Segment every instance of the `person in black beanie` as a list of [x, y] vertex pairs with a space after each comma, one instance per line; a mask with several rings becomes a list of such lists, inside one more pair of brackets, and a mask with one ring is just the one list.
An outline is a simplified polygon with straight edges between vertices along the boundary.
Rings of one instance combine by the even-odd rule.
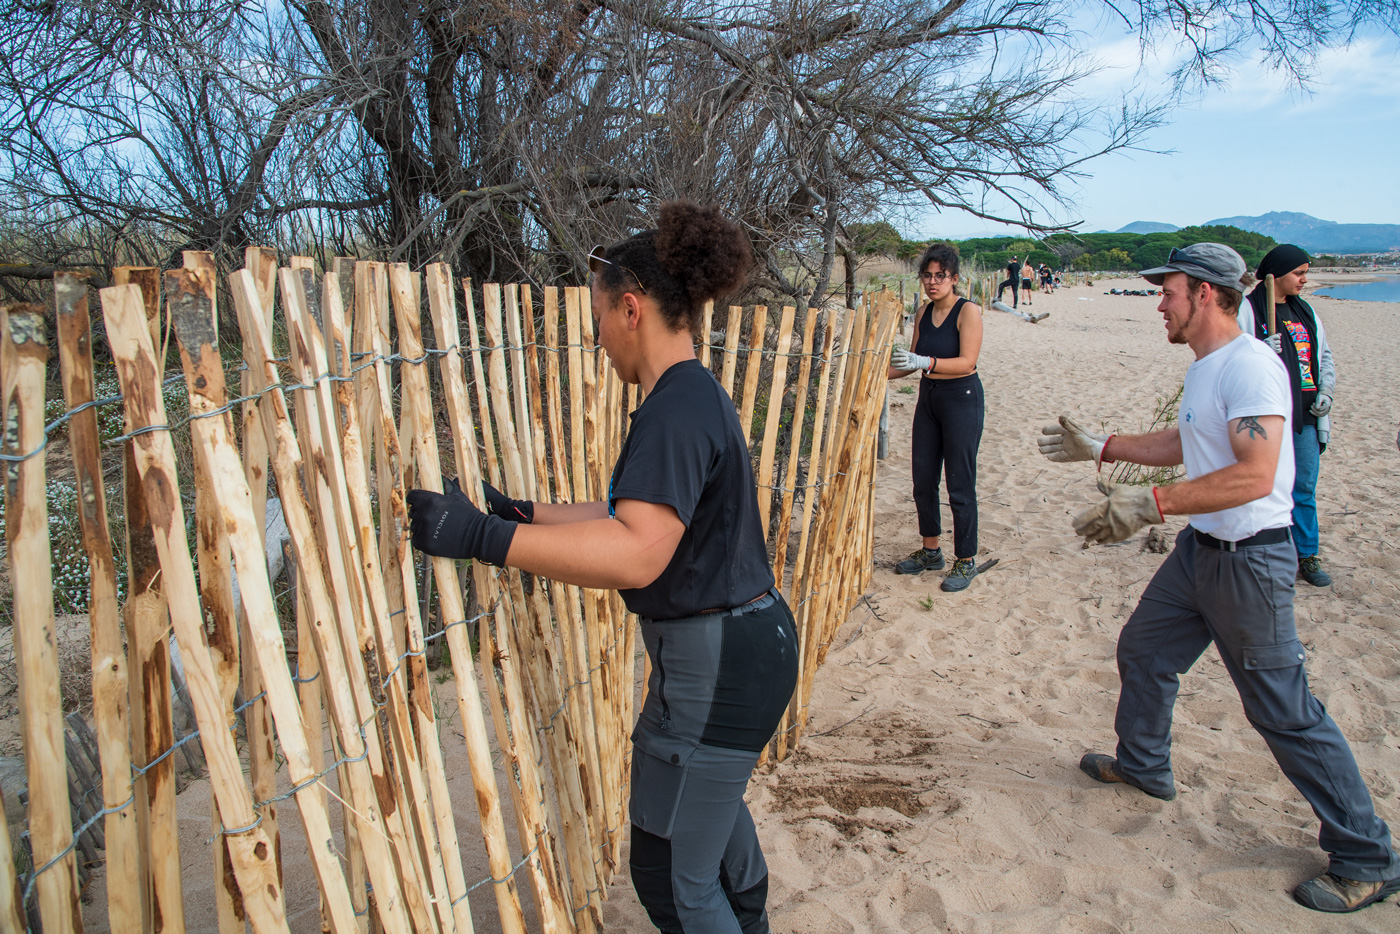
[[[1316, 587], [1330, 586], [1332, 580], [1320, 564], [1316, 494], [1321, 455], [1330, 439], [1330, 415], [1336, 378], [1335, 368], [1324, 328], [1312, 307], [1301, 296], [1310, 265], [1310, 256], [1298, 246], [1283, 243], [1266, 254], [1256, 272], [1259, 283], [1240, 306], [1239, 319], [1241, 330], [1266, 342], [1281, 357], [1289, 373], [1293, 402], [1293, 439], [1296, 469], [1293, 491], [1292, 534], [1298, 552], [1299, 578]], [[1274, 275], [1276, 334], [1268, 335], [1264, 276]]]

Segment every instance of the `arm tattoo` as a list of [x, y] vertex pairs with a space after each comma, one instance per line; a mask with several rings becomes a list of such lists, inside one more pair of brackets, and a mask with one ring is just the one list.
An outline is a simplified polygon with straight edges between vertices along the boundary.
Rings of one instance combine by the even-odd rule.
[[1255, 440], [1257, 432], [1257, 437], [1267, 440], [1267, 433], [1256, 417], [1250, 416], [1241, 418], [1237, 427], [1236, 433], [1241, 433], [1248, 430], [1250, 436], [1250, 440]]

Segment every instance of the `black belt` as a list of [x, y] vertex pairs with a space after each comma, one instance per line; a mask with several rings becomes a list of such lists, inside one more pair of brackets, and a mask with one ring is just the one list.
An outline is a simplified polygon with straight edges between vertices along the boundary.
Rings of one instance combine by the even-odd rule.
[[1201, 531], [1193, 529], [1196, 542], [1200, 545], [1222, 551], [1234, 552], [1241, 547], [1245, 547], [1278, 544], [1290, 540], [1291, 533], [1289, 527], [1281, 527], [1264, 530], [1248, 538], [1233, 542], [1222, 540]]
[[770, 588], [750, 600], [730, 608], [715, 608], [703, 610], [697, 615], [708, 615], [722, 613], [730, 615], [741, 615], [748, 612], [753, 612], [772, 604], [767, 604], [763, 607], [754, 606], [770, 595], [776, 597], [775, 588]]

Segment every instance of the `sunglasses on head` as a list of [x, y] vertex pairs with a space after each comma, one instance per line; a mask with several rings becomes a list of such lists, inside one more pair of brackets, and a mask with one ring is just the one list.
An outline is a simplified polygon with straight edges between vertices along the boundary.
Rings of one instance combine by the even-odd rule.
[[637, 284], [638, 289], [643, 295], [647, 294], [645, 287], [636, 273], [628, 267], [605, 258], [605, 246], [597, 245], [590, 252], [588, 256], [588, 267], [591, 274], [596, 275], [600, 273], [602, 264], [614, 266], [631, 276]]

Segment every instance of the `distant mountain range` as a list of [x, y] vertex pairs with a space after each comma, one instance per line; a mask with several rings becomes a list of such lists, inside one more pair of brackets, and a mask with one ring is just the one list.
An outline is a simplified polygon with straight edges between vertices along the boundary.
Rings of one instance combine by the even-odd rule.
[[[1204, 226], [1226, 225], [1267, 235], [1282, 243], [1293, 243], [1313, 253], [1373, 253], [1400, 250], [1400, 224], [1348, 224], [1320, 219], [1299, 212], [1270, 212], [1260, 216], [1237, 216], [1218, 218], [1205, 222]], [[1116, 232], [1144, 234], [1179, 230], [1177, 226], [1160, 222], [1136, 221], [1121, 228]]]
[[1121, 228], [1115, 232], [1143, 234], [1166, 232], [1173, 232], [1179, 229], [1177, 226], [1161, 222], [1141, 221], [1136, 221]]

